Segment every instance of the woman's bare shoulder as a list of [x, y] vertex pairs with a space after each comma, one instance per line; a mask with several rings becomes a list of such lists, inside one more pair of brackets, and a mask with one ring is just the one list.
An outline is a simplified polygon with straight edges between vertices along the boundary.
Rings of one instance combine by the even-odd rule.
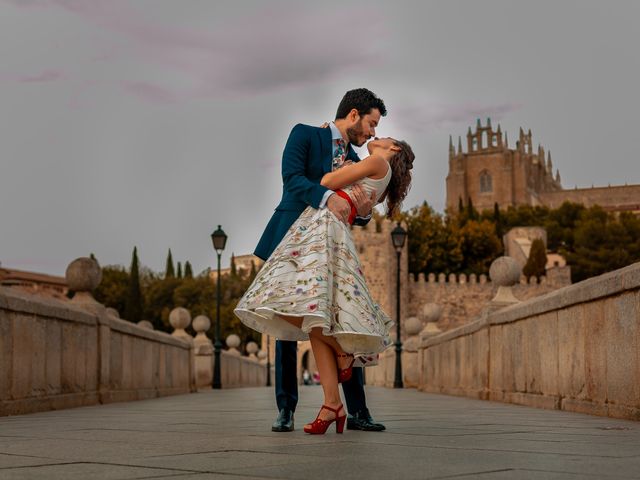
[[387, 173], [389, 167], [388, 163], [383, 156], [379, 154], [373, 153], [361, 161], [364, 162], [368, 162], [370, 171], [373, 172], [368, 176], [373, 179], [380, 179], [384, 177]]

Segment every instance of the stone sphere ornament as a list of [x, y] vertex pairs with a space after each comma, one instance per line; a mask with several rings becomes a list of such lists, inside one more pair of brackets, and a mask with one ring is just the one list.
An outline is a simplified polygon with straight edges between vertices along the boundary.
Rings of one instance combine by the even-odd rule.
[[254, 357], [257, 352], [258, 352], [259, 348], [257, 344], [258, 343], [252, 342], [247, 343], [246, 348], [246, 350], [250, 357]]
[[150, 330], [154, 330], [153, 325], [150, 321], [146, 320], [142, 320], [138, 322], [137, 325], [141, 327]]
[[407, 335], [412, 336], [419, 334], [422, 329], [422, 322], [416, 317], [410, 317], [405, 320], [404, 325], [404, 329]]
[[67, 267], [65, 275], [68, 288], [76, 292], [90, 292], [96, 289], [102, 280], [102, 271], [97, 261], [89, 257], [80, 257], [71, 262]]
[[230, 334], [226, 339], [226, 343], [229, 348], [232, 349], [237, 349], [240, 345], [241, 341], [239, 336], [235, 334]]
[[443, 311], [442, 306], [438, 304], [434, 303], [428, 303], [423, 306], [422, 311], [422, 315], [425, 322], [430, 323], [439, 321], [442, 315]]
[[194, 329], [197, 333], [206, 332], [210, 329], [211, 325], [211, 321], [207, 316], [203, 315], [199, 315], [194, 318], [192, 325]]
[[173, 336], [180, 337], [185, 337], [192, 338], [185, 330], [191, 322], [191, 315], [189, 311], [185, 308], [181, 307], [177, 307], [170, 312], [169, 319], [171, 325], [174, 329]]
[[514, 295], [511, 287], [519, 283], [522, 272], [520, 265], [511, 257], [503, 256], [493, 261], [491, 265], [489, 274], [493, 283], [498, 286], [497, 292], [495, 296], [491, 301], [493, 308], [500, 308], [520, 302]]
[[489, 275], [492, 282], [498, 286], [512, 286], [519, 283], [521, 275], [521, 267], [512, 257], [502, 256], [493, 261], [490, 267]]

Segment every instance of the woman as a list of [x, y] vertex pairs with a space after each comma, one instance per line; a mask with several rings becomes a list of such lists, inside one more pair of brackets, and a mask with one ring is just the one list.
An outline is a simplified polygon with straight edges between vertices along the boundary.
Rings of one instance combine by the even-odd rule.
[[[318, 209], [307, 207], [290, 229], [265, 263], [234, 311], [245, 325], [283, 340], [310, 340], [318, 369], [324, 394], [324, 403], [315, 421], [305, 426], [304, 431], [308, 433], [324, 433], [334, 420], [337, 432], [342, 433], [346, 417], [337, 384], [349, 380], [356, 360], [363, 364], [390, 345], [389, 332], [393, 322], [372, 299], [367, 288], [349, 225], [345, 225], [328, 208]], [[349, 164], [323, 176], [321, 184], [347, 200], [353, 209], [348, 222], [353, 223], [356, 212], [349, 195], [350, 189], [358, 182], [369, 195], [375, 190], [378, 203], [387, 200], [387, 217], [392, 218], [409, 190], [414, 155], [409, 144], [389, 138], [381, 139], [377, 138], [367, 144], [369, 156], [360, 162]]]

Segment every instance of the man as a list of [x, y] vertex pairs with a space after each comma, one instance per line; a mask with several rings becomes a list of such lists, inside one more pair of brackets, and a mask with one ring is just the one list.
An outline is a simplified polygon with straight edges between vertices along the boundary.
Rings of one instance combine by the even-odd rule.
[[[342, 166], [347, 161], [356, 162], [360, 160], [350, 144], [361, 146], [374, 135], [381, 116], [387, 115], [384, 102], [367, 89], [361, 88], [347, 92], [340, 103], [336, 114], [336, 118], [327, 129], [298, 124], [292, 130], [284, 150], [282, 161], [283, 195], [253, 254], [264, 260], [268, 258], [280, 242], [289, 228], [308, 206], [315, 208], [327, 208], [347, 224], [351, 208], [347, 201], [319, 183], [324, 174]], [[276, 398], [279, 414], [271, 430], [278, 432], [294, 431], [294, 414], [298, 399], [297, 382], [297, 342], [277, 341], [275, 362], [276, 372]], [[379, 431], [386, 429], [383, 425], [373, 421], [366, 406], [362, 368], [354, 368], [351, 380], [342, 384], [348, 412], [347, 429]], [[361, 188], [356, 188], [352, 199], [357, 210], [357, 216], [354, 225], [366, 225], [370, 219], [374, 198], [367, 196]]]

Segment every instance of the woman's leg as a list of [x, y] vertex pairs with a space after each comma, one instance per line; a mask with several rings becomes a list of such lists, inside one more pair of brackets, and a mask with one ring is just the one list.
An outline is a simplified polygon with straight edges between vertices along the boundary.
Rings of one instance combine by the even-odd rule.
[[[324, 395], [324, 404], [330, 407], [335, 408], [342, 404], [339, 392], [335, 352], [328, 344], [319, 339], [318, 335], [310, 335], [311, 344], [316, 364], [320, 374], [320, 379]], [[336, 418], [336, 414], [332, 412], [324, 409], [319, 413], [319, 418], [326, 420]], [[339, 413], [344, 414], [344, 410], [342, 408]]]
[[338, 368], [347, 368], [351, 363], [351, 359], [347, 357], [336, 357], [336, 355], [346, 355], [346, 354], [340, 345], [333, 336], [327, 336], [323, 334], [321, 328], [313, 328], [309, 334], [310, 339], [314, 338], [330, 347], [334, 352], [334, 357], [336, 360]]
[[295, 326], [299, 328], [301, 328], [302, 323], [304, 317], [300, 316], [288, 316], [280, 314], [278, 316], [282, 319]]

